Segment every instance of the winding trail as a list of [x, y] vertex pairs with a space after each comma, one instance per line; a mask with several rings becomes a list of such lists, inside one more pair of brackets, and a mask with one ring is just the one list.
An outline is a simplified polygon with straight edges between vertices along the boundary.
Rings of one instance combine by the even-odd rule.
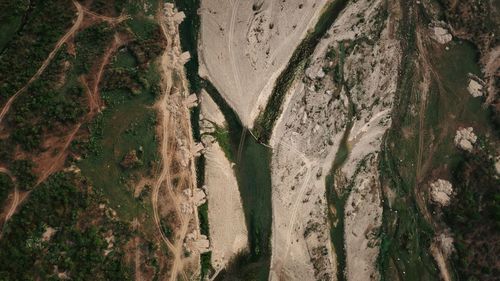
[[[312, 170], [312, 162], [307, 158], [305, 154], [301, 152], [292, 145], [283, 140], [275, 145], [275, 147], [282, 146], [289, 149], [295, 153], [299, 157], [300, 157], [305, 164], [305, 168], [307, 171], [304, 178], [304, 181], [294, 202], [291, 211], [291, 215], [288, 224], [288, 229], [286, 237], [286, 244], [285, 251], [281, 257], [280, 255], [280, 260], [286, 260], [289, 254], [293, 230], [296, 222], [297, 217], [297, 213], [300, 208], [299, 205], [304, 195], [308, 185]], [[276, 272], [280, 272], [281, 268], [279, 267], [275, 269]], [[275, 235], [273, 239], [276, 239]]]
[[8, 220], [11, 218], [20, 202], [19, 198], [20, 198], [19, 194], [19, 190], [18, 190], [16, 178], [14, 176], [11, 172], [11, 171], [4, 167], [0, 167], [0, 173], [6, 174], [6, 175], [10, 177], [12, 182], [14, 185], [14, 190], [12, 195], [13, 197], [12, 202], [10, 205], [9, 209], [6, 214], [3, 220], [2, 225], [2, 229], [0, 232], [0, 238], [1, 240], [3, 234], [3, 230]]
[[25, 91], [34, 81], [38, 79], [53, 59], [59, 50], [67, 41], [79, 28], [83, 20], [84, 16], [84, 10], [79, 2], [73, 1], [73, 3], [76, 7], [78, 16], [74, 24], [70, 29], [56, 44], [53, 50], [51, 51], [46, 59], [38, 70], [24, 86], [20, 89], [12, 96], [11, 96], [2, 109], [0, 113], [0, 125], [8, 112], [10, 108], [13, 103], [21, 93]]
[[84, 8], [78, 1], [72, 1], [77, 10], [77, 18], [75, 22], [65, 35], [59, 39], [54, 48], [37, 71], [24, 86], [20, 89], [12, 96], [8, 100], [5, 104], [0, 112], [0, 124], [1, 124], [5, 116], [9, 111], [13, 103], [17, 98], [20, 94], [27, 90], [27, 89], [34, 81], [38, 79], [45, 70], [56, 55], [61, 47], [67, 42], [69, 38], [73, 36], [80, 27], [83, 21], [85, 14], [88, 14], [99, 19], [107, 22], [112, 25], [116, 25], [129, 18], [131, 18], [127, 15], [121, 15], [116, 18], [100, 15], [96, 13]]
[[[194, 146], [190, 123], [189, 111], [185, 102], [189, 89], [184, 71], [184, 67], [181, 63], [182, 57], [178, 27], [173, 18], [174, 11], [168, 10], [164, 13], [160, 10], [157, 15], [161, 29], [166, 41], [166, 50], [162, 57], [161, 62], [164, 89], [162, 97], [155, 106], [159, 114], [161, 133], [160, 153], [162, 161], [161, 169], [153, 187], [152, 198], [154, 221], [162, 241], [166, 244], [173, 257], [173, 262], [168, 280], [177, 281], [179, 276], [185, 281], [192, 280], [186, 275], [184, 257], [184, 242], [190, 227], [191, 220], [194, 216], [195, 228], [199, 234], [199, 224], [197, 224], [197, 209], [193, 206], [193, 212], [183, 213], [180, 207], [187, 203], [191, 207], [191, 200], [182, 200], [183, 194], [176, 195], [176, 187], [172, 183], [172, 177], [179, 177], [178, 186], [186, 186], [193, 191], [196, 180], [195, 176], [193, 155], [189, 156], [189, 167], [182, 168], [175, 174], [171, 175], [171, 167], [175, 160], [180, 162], [179, 151], [177, 140], [185, 144], [184, 149], [191, 151]], [[165, 188], [167, 192], [168, 203], [173, 204], [175, 212], [180, 222], [180, 226], [176, 226], [175, 237], [170, 239], [163, 233], [159, 211], [159, 200], [161, 188]]]

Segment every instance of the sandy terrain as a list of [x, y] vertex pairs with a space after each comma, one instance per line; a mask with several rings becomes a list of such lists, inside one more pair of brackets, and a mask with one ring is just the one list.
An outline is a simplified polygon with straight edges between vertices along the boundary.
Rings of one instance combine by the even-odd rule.
[[[379, 280], [379, 275], [376, 263], [379, 251], [378, 230], [382, 222], [381, 192], [380, 187], [377, 156], [381, 146], [383, 136], [391, 124], [391, 112], [397, 85], [397, 80], [401, 58], [401, 53], [398, 40], [392, 39], [388, 31], [392, 23], [384, 18], [379, 24], [370, 24], [360, 28], [369, 40], [373, 40], [374, 44], [361, 43], [356, 46], [351, 54], [347, 55], [344, 69], [346, 82], [350, 89], [351, 99], [355, 108], [356, 116], [348, 140], [350, 153], [339, 174], [345, 184], [335, 185], [340, 189], [352, 188], [351, 193], [346, 203], [345, 210], [345, 225], [344, 234], [346, 254], [346, 275], [349, 280]], [[364, 18], [381, 18], [383, 1], [377, 1], [371, 2], [359, 1], [355, 3], [365, 8], [350, 6], [336, 24], [334, 33], [341, 30], [352, 30], [347, 23], [352, 20], [345, 15], [352, 13], [364, 13]], [[360, 38], [361, 34], [355, 34], [351, 40]]]
[[[212, 253], [212, 266], [217, 270], [223, 268], [234, 255], [239, 252], [248, 248], [248, 236], [242, 204], [236, 178], [233, 171], [231, 164], [227, 158], [219, 145], [212, 136], [206, 134], [202, 136], [205, 147], [205, 188], [207, 192], [208, 206], [209, 213], [210, 237]], [[200, 98], [201, 102], [202, 124], [202, 133], [205, 133], [206, 122], [212, 122], [218, 126], [224, 126], [224, 117], [215, 103], [205, 91], [203, 91]]]
[[225, 119], [222, 113], [219, 109], [215, 102], [213, 100], [204, 89], [201, 91], [200, 98], [200, 115], [200, 120], [206, 120], [213, 123], [218, 126], [223, 127], [225, 122]]
[[200, 75], [210, 80], [217, 88], [232, 108], [237, 112], [244, 126], [251, 128], [260, 108], [264, 106], [273, 88], [275, 80], [286, 65], [296, 47], [310, 28], [314, 26], [323, 7], [330, 0], [312, 0], [308, 1], [296, 0], [281, 1], [259, 0], [250, 1], [232, 0], [201, 0], [201, 32], [199, 49], [200, 59]]
[[376, 154], [370, 154], [364, 159], [367, 161], [366, 165], [361, 166], [352, 180], [354, 184], [351, 192], [345, 206], [345, 249], [347, 257], [346, 270], [347, 280], [380, 280], [379, 271], [376, 268], [376, 261], [379, 252], [378, 239], [378, 232], [382, 222], [381, 190], [380, 186], [378, 170], [378, 160]]
[[[325, 88], [316, 92], [312, 83], [299, 78], [292, 87], [285, 103], [283, 114], [278, 121], [270, 142], [274, 150], [271, 164], [273, 192], [272, 197], [273, 217], [272, 240], [271, 280], [333, 280], [336, 275], [336, 264], [329, 236], [330, 226], [326, 217], [325, 176], [330, 168], [346, 126], [348, 100], [343, 90], [338, 98], [325, 92], [334, 86], [329, 79], [324, 79]], [[328, 42], [322, 42], [315, 52], [313, 57], [324, 57]]]
[[[330, 227], [326, 214], [327, 204], [325, 196], [325, 176], [329, 171], [348, 123], [347, 117], [348, 105], [353, 105], [356, 111], [348, 140], [349, 157], [335, 176], [338, 191], [351, 192], [346, 205], [345, 236], [347, 255], [346, 274], [349, 280], [371, 280], [380, 278], [376, 269], [376, 260], [379, 252], [376, 234], [381, 223], [380, 185], [378, 180], [377, 157], [383, 135], [390, 126], [390, 115], [397, 82], [397, 76], [401, 55], [398, 42], [389, 36], [389, 22], [381, 16], [383, 1], [364, 1], [349, 4], [329, 31], [329, 35], [320, 42], [303, 77], [295, 82], [286, 99], [283, 112], [273, 133], [271, 141], [274, 151], [272, 162], [273, 202], [273, 223], [271, 280], [335, 280], [337, 268], [335, 254], [332, 250], [329, 234]], [[344, 69], [345, 86], [334, 82], [331, 74], [325, 73], [325, 67], [332, 66], [333, 62], [326, 56], [331, 48], [338, 50], [341, 43], [346, 49]], [[363, 23], [360, 18], [382, 18], [377, 23]]]
[[[157, 14], [167, 46], [161, 58], [162, 82], [162, 96], [155, 105], [158, 112], [160, 144], [160, 153], [162, 161], [162, 166], [153, 185], [152, 200], [153, 216], [160, 239], [168, 248], [170, 257], [169, 280], [192, 280], [200, 271], [200, 254], [208, 249], [208, 242], [204, 236], [200, 234], [197, 207], [204, 201], [204, 192], [196, 188], [196, 176], [194, 164], [194, 157], [198, 154], [201, 145], [196, 145], [193, 140], [189, 107], [196, 104], [196, 100], [190, 95], [184, 70], [184, 64], [189, 58], [189, 54], [181, 51], [178, 27], [185, 15], [176, 11], [173, 4], [165, 4], [163, 10]], [[173, 221], [169, 226], [174, 234], [169, 239], [162, 229], [162, 219]]]

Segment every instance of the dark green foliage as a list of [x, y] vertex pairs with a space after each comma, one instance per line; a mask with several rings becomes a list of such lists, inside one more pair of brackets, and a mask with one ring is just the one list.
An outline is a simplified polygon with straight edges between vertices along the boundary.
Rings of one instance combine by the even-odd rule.
[[171, 239], [172, 238], [174, 234], [172, 229], [169, 225], [169, 224], [166, 220], [162, 219], [161, 218], [160, 223], [161, 229], [164, 235], [169, 239]]
[[26, 22], [30, 1], [28, 0], [21, 0], [17, 1], [7, 0], [1, 0], [0, 3], [0, 55], [3, 51], [5, 46], [15, 37], [16, 33], [21, 31]]
[[81, 74], [89, 72], [90, 69], [95, 60], [103, 53], [106, 47], [113, 35], [113, 30], [109, 27], [107, 23], [100, 23], [100, 24], [89, 27], [82, 31], [78, 33], [75, 39], [77, 50], [78, 58], [75, 65], [75, 70], [77, 74]]
[[211, 264], [211, 259], [212, 253], [210, 252], [205, 253], [201, 254], [200, 259], [201, 259], [200, 264], [201, 262], [201, 276], [200, 280], [205, 280], [205, 278], [210, 276], [210, 275], [214, 270], [214, 269]]
[[200, 224], [200, 230], [201, 234], [209, 236], [209, 229], [208, 210], [208, 204], [207, 202], [198, 207], [198, 213]]
[[6, 48], [0, 56], [0, 89], [0, 101], [4, 100], [23, 87], [39, 68], [59, 39], [67, 30], [71, 26], [72, 20], [75, 16], [75, 8], [71, 1], [55, 0], [33, 1], [33, 7], [29, 17], [22, 31], [14, 40], [10, 41]]
[[[57, 266], [58, 272], [65, 272], [74, 280], [130, 280], [128, 271], [122, 264], [122, 253], [119, 247], [123, 245], [129, 227], [111, 220], [100, 214], [96, 206], [98, 197], [89, 190], [82, 186], [82, 181], [72, 175], [59, 173], [53, 176], [30, 194], [30, 198], [13, 217], [5, 227], [3, 237], [0, 241], [0, 280], [54, 280], [58, 273], [53, 269]], [[111, 229], [115, 238], [115, 245], [112, 252], [104, 257], [104, 251], [108, 245], [104, 238]], [[56, 231], [49, 241], [43, 241], [42, 236], [47, 227], [53, 227]], [[91, 220], [99, 223], [98, 225], [90, 224]]]
[[30, 85], [26, 91], [16, 99], [8, 116], [9, 124], [15, 128], [12, 138], [14, 142], [21, 145], [24, 150], [29, 151], [36, 151], [40, 146], [43, 133], [54, 131], [62, 126], [73, 124], [84, 114], [86, 105], [82, 106], [83, 102], [83, 90], [79, 84], [69, 85], [65, 87], [55, 87], [63, 74], [62, 64], [68, 57], [67, 53], [63, 50], [54, 58], [40, 78]]
[[201, 88], [200, 80], [198, 76], [198, 70], [199, 66], [198, 61], [197, 43], [198, 37], [198, 32], [200, 25], [200, 18], [198, 14], [198, 9], [200, 6], [200, 0], [175, 0], [175, 5], [177, 8], [185, 13], [186, 17], [179, 27], [179, 29], [181, 36], [181, 41], [182, 49], [190, 52], [191, 58], [185, 65], [187, 77], [189, 81], [191, 91], [198, 93], [200, 92]]
[[3, 206], [3, 204], [7, 198], [8, 194], [13, 187], [14, 187], [12, 182], [9, 176], [3, 173], [0, 173], [0, 206]]
[[11, 171], [16, 179], [17, 179], [17, 184], [19, 188], [23, 189], [28, 190], [32, 188], [35, 182], [36, 178], [32, 171], [33, 167], [33, 163], [31, 161], [27, 160], [17, 160], [13, 162], [12, 162], [10, 166]]
[[481, 150], [472, 154], [464, 154], [462, 160], [454, 171], [452, 183], [456, 194], [452, 200], [450, 205], [445, 211], [446, 220], [454, 232], [457, 253], [455, 257], [456, 267], [461, 280], [469, 280], [473, 278], [480, 280], [492, 280], [492, 278], [500, 276], [499, 254], [500, 250], [500, 180], [496, 175], [492, 161], [487, 152]]
[[110, 16], [116, 16], [121, 13], [123, 6], [124, 2], [128, 1], [126, 0], [116, 0], [112, 1], [108, 0], [93, 0], [91, 3], [90, 10], [99, 14]]

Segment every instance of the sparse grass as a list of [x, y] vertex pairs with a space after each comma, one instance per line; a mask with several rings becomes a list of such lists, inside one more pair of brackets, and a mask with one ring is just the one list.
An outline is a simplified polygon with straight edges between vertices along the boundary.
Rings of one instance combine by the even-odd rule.
[[[126, 90], [110, 90], [102, 92], [102, 98], [106, 103], [107, 107], [94, 123], [91, 128], [92, 135], [89, 147], [91, 152], [86, 159], [79, 163], [83, 173], [91, 179], [96, 187], [100, 189], [109, 200], [112, 207], [117, 210], [120, 216], [126, 220], [130, 220], [145, 210], [145, 205], [133, 196], [133, 191], [128, 184], [137, 177], [150, 175], [157, 164], [158, 159], [156, 133], [155, 135], [156, 117], [154, 110], [150, 108], [155, 98], [151, 88], [142, 87], [137, 94], [133, 95]], [[136, 150], [139, 158], [144, 165], [129, 169], [125, 169], [119, 165], [125, 154], [132, 150]], [[142, 77], [148, 81], [147, 85], [155, 85], [159, 80], [152, 64], [149, 69], [144, 70]], [[118, 57], [117, 64], [123, 64], [124, 57]], [[116, 62], [112, 67], [117, 67]]]
[[134, 17], [126, 21], [127, 26], [131, 29], [136, 38], [140, 40], [145, 40], [153, 38], [157, 29], [158, 25], [153, 19], [139, 17], [139, 18]]
[[[99, 141], [100, 149], [79, 164], [84, 174], [91, 178], [97, 188], [101, 189], [113, 208], [126, 219], [130, 219], [138, 215], [142, 207], [139, 201], [133, 197], [133, 192], [127, 184], [136, 174], [147, 174], [152, 169], [158, 159], [157, 152], [157, 145], [154, 126], [156, 120], [153, 110], [146, 108], [144, 103], [150, 98], [145, 94], [135, 99], [130, 98], [126, 92], [119, 91], [109, 94], [108, 99], [113, 99], [119, 103], [102, 113], [102, 130], [103, 134]], [[130, 170], [125, 170], [119, 165], [125, 154], [133, 149], [140, 151], [139, 156], [144, 165]]]
[[131, 51], [127, 48], [123, 48], [117, 53], [115, 61], [112, 62], [113, 67], [118, 68], [123, 68], [128, 69], [137, 67], [138, 63], [137, 60]]
[[215, 125], [215, 131], [213, 135], [219, 144], [223, 151], [227, 159], [228, 159], [234, 163], [235, 159], [232, 149], [229, 131], [225, 128]]

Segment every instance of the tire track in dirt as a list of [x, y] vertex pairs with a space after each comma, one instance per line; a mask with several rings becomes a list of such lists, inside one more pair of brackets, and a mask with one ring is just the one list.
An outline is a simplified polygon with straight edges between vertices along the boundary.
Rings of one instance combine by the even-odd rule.
[[0, 167], [0, 173], [7, 174], [5, 175], [9, 176], [11, 180], [14, 185], [14, 190], [12, 194], [8, 197], [13, 197], [12, 202], [3, 220], [0, 220], [1, 223], [2, 221], [2, 228], [0, 232], [0, 240], [2, 237], [4, 228], [7, 222], [12, 216], [17, 208], [19, 204], [19, 190], [18, 190], [16, 178], [14, 176], [11, 172], [11, 171], [4, 167]]
[[83, 20], [84, 16], [84, 11], [81, 5], [78, 2], [74, 1], [73, 2], [76, 7], [78, 16], [74, 25], [70, 29], [56, 44], [53, 50], [51, 51], [46, 59], [38, 70], [24, 86], [20, 89], [11, 97], [9, 99], [2, 109], [0, 113], [0, 125], [8, 112], [10, 108], [13, 103], [21, 93], [25, 91], [34, 81], [38, 79], [50, 63], [57, 53], [62, 46], [62, 45], [66, 43], [69, 38], [77, 31], [81, 24]]
[[19, 95], [25, 91], [34, 81], [38, 79], [45, 70], [56, 55], [61, 47], [66, 43], [71, 36], [73, 36], [80, 27], [83, 21], [85, 14], [88, 14], [95, 17], [99, 19], [107, 22], [112, 25], [116, 25], [129, 18], [129, 15], [120, 15], [119, 17], [115, 18], [100, 15], [89, 10], [84, 8], [81, 4], [76, 1], [72, 1], [77, 10], [77, 18], [75, 22], [65, 35], [59, 39], [54, 48], [49, 54], [41, 66], [37, 71], [24, 86], [20, 89], [12, 96], [8, 100], [0, 112], [0, 124], [1, 124], [6, 114], [9, 112], [10, 108]]

